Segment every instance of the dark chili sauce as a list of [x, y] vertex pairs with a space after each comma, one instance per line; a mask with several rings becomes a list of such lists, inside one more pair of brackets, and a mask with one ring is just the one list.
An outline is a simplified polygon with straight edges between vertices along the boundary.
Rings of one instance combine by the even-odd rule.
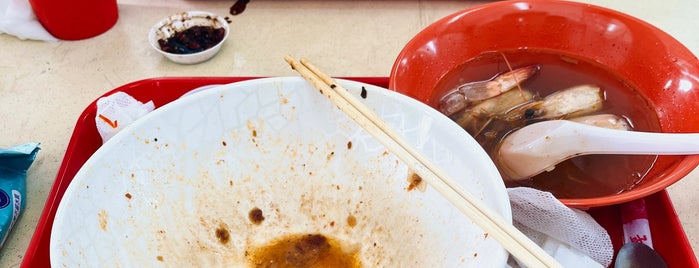
[[225, 35], [225, 28], [215, 28], [211, 26], [193, 26], [182, 31], [177, 32], [171, 36], [165, 39], [159, 39], [158, 43], [161, 49], [166, 52], [176, 54], [190, 54], [200, 52], [210, 48], [216, 45], [222, 41]]

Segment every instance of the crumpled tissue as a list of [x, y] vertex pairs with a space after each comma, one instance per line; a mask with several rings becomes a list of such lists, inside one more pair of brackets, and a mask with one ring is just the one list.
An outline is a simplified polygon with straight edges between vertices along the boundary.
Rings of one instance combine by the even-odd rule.
[[0, 33], [3, 33], [15, 36], [23, 40], [28, 39], [56, 42], [58, 40], [45, 29], [37, 19], [28, 0], [0, 0]]
[[98, 99], [97, 104], [97, 114], [95, 119], [96, 127], [104, 143], [111, 138], [118, 132], [125, 127], [129, 125], [139, 118], [154, 110], [154, 104], [151, 100], [145, 104], [137, 100], [128, 94], [123, 92], [115, 92], [115, 93]]
[[[602, 227], [587, 213], [581, 210], [566, 207], [550, 193], [526, 187], [517, 187], [508, 189], [514, 225], [555, 259], [565, 267], [609, 267], [613, 258], [613, 246], [607, 231]], [[105, 142], [119, 130], [153, 109], [152, 102], [148, 104], [142, 104], [125, 93], [119, 91], [113, 95], [98, 100], [98, 129]], [[507, 264], [511, 267], [526, 267], [511, 257]], [[215, 85], [195, 89], [183, 95], [185, 97], [209, 88]], [[119, 128], [111, 127], [104, 118], [99, 116], [108, 116], [115, 126], [118, 120]]]

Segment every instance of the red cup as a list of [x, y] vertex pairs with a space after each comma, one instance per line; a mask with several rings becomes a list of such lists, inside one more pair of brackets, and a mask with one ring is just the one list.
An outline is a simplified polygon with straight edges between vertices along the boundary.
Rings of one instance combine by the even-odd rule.
[[107, 31], [116, 23], [118, 16], [117, 0], [29, 0], [30, 3], [39, 21], [47, 31], [57, 38], [65, 40], [75, 40], [84, 39], [96, 36]]

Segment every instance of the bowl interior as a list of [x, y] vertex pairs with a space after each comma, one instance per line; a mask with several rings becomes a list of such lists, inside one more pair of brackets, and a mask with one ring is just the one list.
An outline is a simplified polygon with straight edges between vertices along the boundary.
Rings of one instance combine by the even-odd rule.
[[[655, 108], [662, 132], [699, 132], [699, 117], [695, 116], [699, 110], [699, 61], [689, 50], [672, 37], [653, 26], [636, 18], [608, 9], [580, 3], [557, 1], [504, 1], [471, 8], [450, 15], [427, 27], [408, 42], [397, 58], [391, 73], [389, 88], [427, 103], [439, 81], [451, 70], [485, 52], [519, 49], [541, 49], [556, 51], [600, 64], [624, 79], [638, 91]], [[568, 205], [582, 207], [598, 206], [619, 203], [648, 195], [663, 189], [681, 178], [697, 166], [699, 158], [692, 156], [661, 156], [641, 183], [632, 190], [611, 197], [561, 200]]]
[[[98, 266], [105, 263], [121, 266], [143, 265], [200, 266], [206, 264], [236, 266], [249, 262], [245, 253], [288, 235], [318, 233], [339, 241], [343, 250], [357, 253], [362, 263], [378, 266], [424, 266], [436, 264], [441, 267], [502, 267], [509, 255], [502, 247], [428, 185], [420, 184], [410, 189], [411, 171], [373, 138], [300, 77], [258, 79], [211, 88], [183, 98], [159, 108], [125, 128], [106, 143], [86, 162], [68, 187], [57, 211], [52, 231], [50, 249], [52, 266]], [[363, 101], [412, 143], [458, 180], [461, 186], [499, 213], [507, 221], [511, 221], [508, 197], [497, 170], [480, 146], [448, 119], [422, 103], [392, 91], [361, 83], [338, 80], [357, 97], [366, 91]], [[257, 208], [264, 219], [249, 216]]]

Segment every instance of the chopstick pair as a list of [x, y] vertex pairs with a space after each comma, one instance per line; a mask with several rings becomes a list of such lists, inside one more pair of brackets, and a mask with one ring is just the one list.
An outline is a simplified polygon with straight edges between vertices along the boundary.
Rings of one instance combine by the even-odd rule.
[[505, 249], [521, 262], [530, 267], [562, 267], [556, 260], [512, 225], [506, 222], [497, 214], [480, 201], [462, 188], [442, 170], [413, 148], [399, 135], [389, 127], [382, 119], [329, 76], [325, 74], [305, 59], [300, 59], [300, 63], [292, 57], [287, 55], [285, 59], [299, 74], [333, 102], [336, 106], [366, 130], [431, 186], [491, 236], [497, 240]]

